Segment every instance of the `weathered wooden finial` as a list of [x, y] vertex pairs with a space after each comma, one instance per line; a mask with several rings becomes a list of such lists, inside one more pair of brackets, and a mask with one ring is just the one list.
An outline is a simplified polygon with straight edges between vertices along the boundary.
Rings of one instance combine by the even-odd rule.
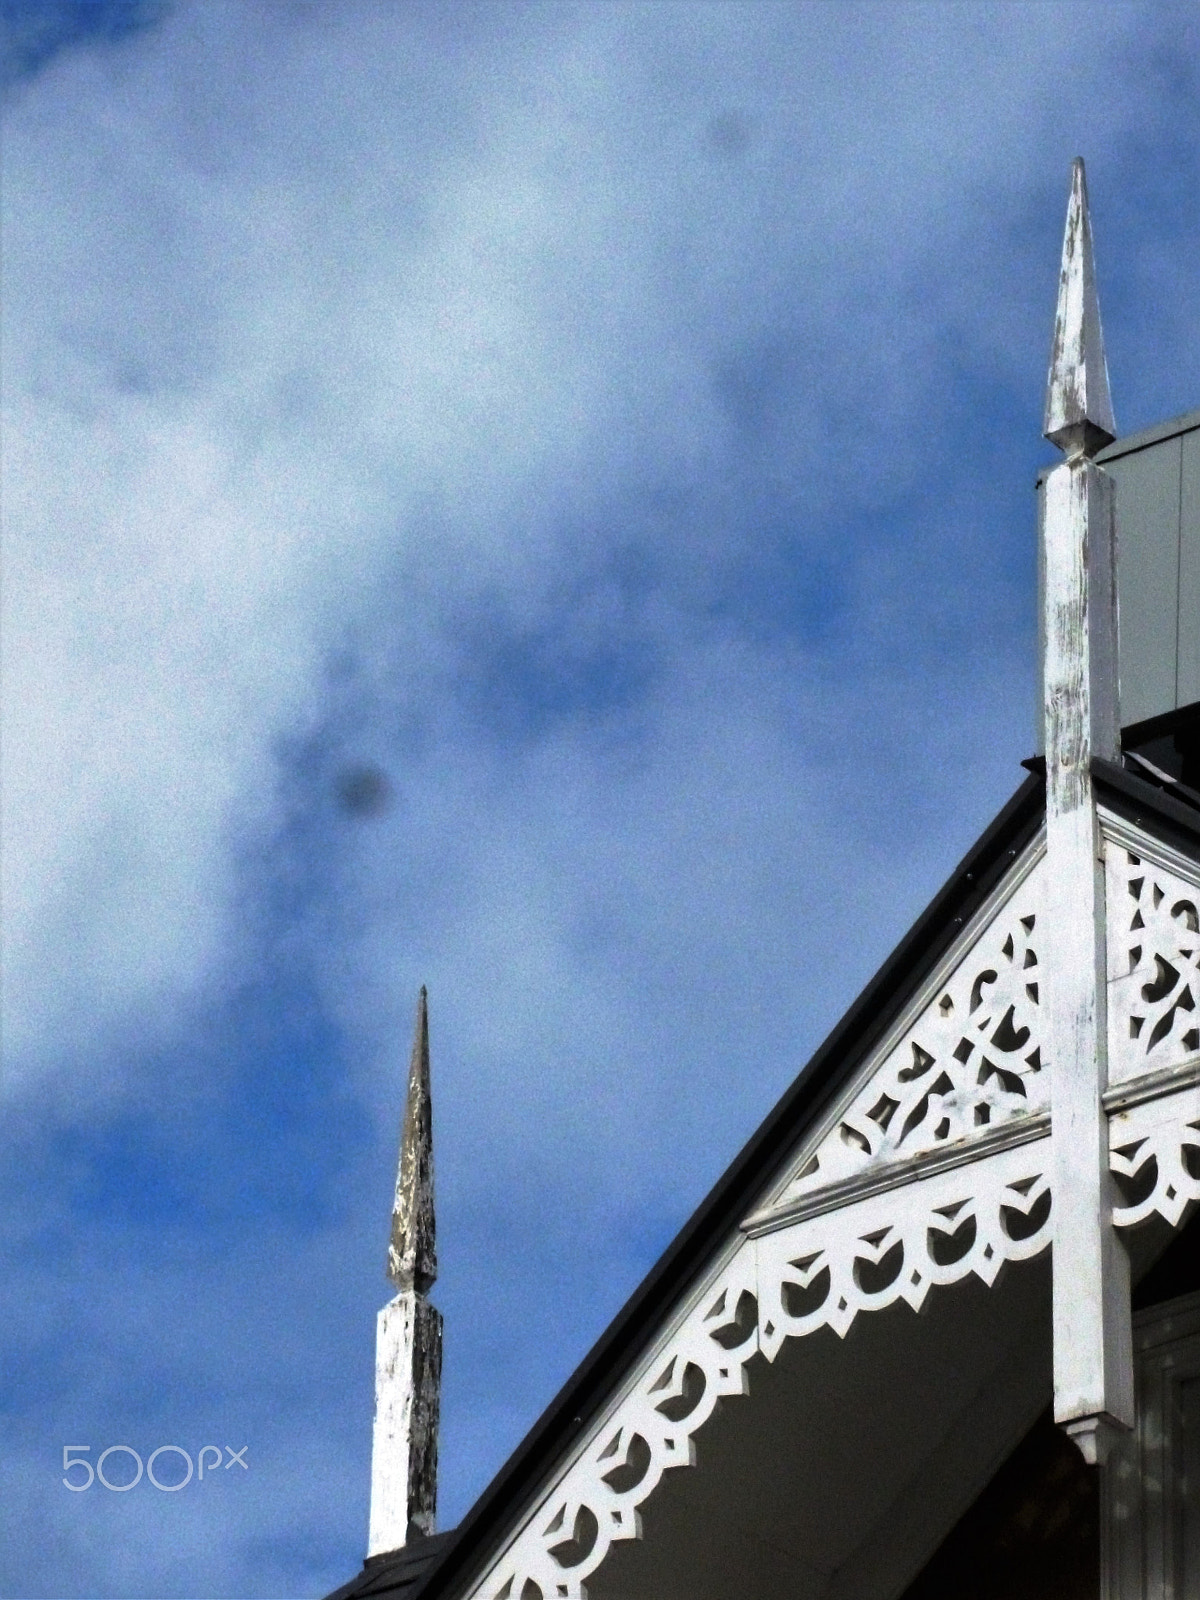
[[398, 1291], [377, 1318], [376, 1391], [368, 1555], [375, 1556], [432, 1533], [435, 1529], [443, 1318], [426, 1296], [436, 1277], [429, 1044], [426, 989], [420, 990], [401, 1142], [386, 1273]]
[[1075, 158], [1072, 168], [1072, 184], [1065, 228], [1055, 324], [1047, 386], [1043, 433], [1070, 457], [1081, 455], [1090, 457], [1116, 437], [1096, 285], [1094, 255], [1083, 159]]
[[1115, 433], [1100, 327], [1083, 163], [1074, 162], [1043, 431], [1067, 455], [1044, 479], [1042, 520], [1044, 725], [1046, 770], [1046, 875], [1040, 927], [1044, 920], [1044, 979], [1039, 984], [1051, 1088], [1054, 1235], [1053, 1264], [1054, 1415], [1090, 1462], [1102, 1461], [1113, 1439], [1134, 1422], [1129, 1260], [1113, 1225], [1108, 1116], [1103, 1102], [1108, 1083], [1105, 868], [1092, 764], [1095, 757], [1117, 760], [1120, 747], [1118, 678], [1115, 496], [1112, 478], [1092, 457]]
[[423, 985], [419, 996], [399, 1154], [397, 1178], [387, 1262], [387, 1277], [399, 1289], [425, 1294], [437, 1279], [433, 1182], [433, 1160], [427, 992]]

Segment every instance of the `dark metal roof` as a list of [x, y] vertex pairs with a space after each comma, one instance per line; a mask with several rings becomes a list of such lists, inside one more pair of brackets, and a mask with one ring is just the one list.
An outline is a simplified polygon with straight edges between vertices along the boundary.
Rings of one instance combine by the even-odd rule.
[[1164, 787], [1178, 798], [1200, 805], [1200, 701], [1123, 729], [1122, 739], [1127, 765], [1148, 776], [1159, 786]]
[[353, 1579], [328, 1596], [327, 1600], [390, 1600], [412, 1600], [421, 1582], [435, 1564], [440, 1560], [457, 1537], [457, 1531], [451, 1531], [420, 1538], [399, 1551], [368, 1558], [361, 1572]]
[[[456, 1596], [484, 1569], [515, 1521], [606, 1400], [666, 1318], [792, 1154], [799, 1139], [888, 1028], [913, 991], [947, 949], [1041, 826], [1044, 812], [1044, 762], [1034, 758], [1031, 773], [966, 856], [820, 1047], [454, 1532], [437, 1536], [390, 1557], [375, 1558], [359, 1577], [326, 1600], [366, 1600], [367, 1596], [400, 1594], [406, 1600]], [[1119, 765], [1097, 760], [1092, 769], [1106, 804], [1136, 823], [1170, 837], [1192, 854], [1200, 854], [1200, 811]]]
[[1156, 836], [1176, 845], [1194, 858], [1200, 848], [1200, 808], [1177, 795], [1172, 786], [1160, 785], [1124, 766], [1097, 759], [1091, 764], [1098, 791], [1106, 805], [1135, 824], [1152, 830]]

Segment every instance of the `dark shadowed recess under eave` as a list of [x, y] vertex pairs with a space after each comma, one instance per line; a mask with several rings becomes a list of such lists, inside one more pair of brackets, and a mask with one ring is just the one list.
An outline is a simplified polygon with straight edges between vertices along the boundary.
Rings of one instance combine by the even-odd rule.
[[[1049, 1405], [905, 1592], [901, 1600], [1095, 1600], [1100, 1592], [1099, 1480], [1097, 1470], [1086, 1465], [1074, 1444], [1055, 1424]], [[1138, 1283], [1132, 1298], [1135, 1312], [1200, 1290], [1200, 1213], [1196, 1211]]]

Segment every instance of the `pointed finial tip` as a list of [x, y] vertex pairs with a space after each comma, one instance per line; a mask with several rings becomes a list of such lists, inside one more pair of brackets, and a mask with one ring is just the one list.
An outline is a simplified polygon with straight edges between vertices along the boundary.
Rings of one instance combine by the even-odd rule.
[[1091, 456], [1116, 437], [1098, 301], [1084, 159], [1076, 156], [1072, 163], [1072, 180], [1064, 236], [1054, 334], [1047, 385], [1043, 433], [1070, 457]]
[[437, 1277], [433, 1188], [432, 1122], [426, 987], [422, 985], [419, 995], [400, 1144], [399, 1159], [388, 1254], [387, 1276], [398, 1289], [426, 1293]]

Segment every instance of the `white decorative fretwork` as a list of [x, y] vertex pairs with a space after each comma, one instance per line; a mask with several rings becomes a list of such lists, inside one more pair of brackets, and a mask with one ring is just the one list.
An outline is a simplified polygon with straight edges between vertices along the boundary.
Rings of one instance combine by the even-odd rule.
[[805, 1219], [765, 1234], [759, 1241], [759, 1295], [762, 1350], [772, 1360], [785, 1338], [805, 1335], [826, 1324], [843, 1337], [859, 1312], [881, 1309], [901, 1299], [918, 1310], [933, 1286], [955, 1283], [973, 1273], [990, 1286], [1004, 1262], [1027, 1259], [1045, 1248], [1050, 1239], [1049, 1144], [1046, 1138], [1013, 1148], [1002, 1148], [987, 1157], [863, 1199], [853, 1205]]
[[[1049, 1074], [1039, 1026], [1039, 920], [1044, 860], [1038, 846], [1013, 871], [1006, 889], [864, 1067], [855, 1088], [743, 1228], [708, 1278], [564, 1461], [510, 1541], [471, 1592], [476, 1600], [582, 1600], [585, 1584], [616, 1542], [640, 1535], [639, 1509], [670, 1468], [695, 1464], [695, 1439], [721, 1397], [745, 1394], [750, 1357], [775, 1359], [785, 1340], [828, 1327], [843, 1337], [859, 1314], [903, 1301], [919, 1309], [933, 1285], [951, 1285], [973, 1275], [990, 1285], [1006, 1262], [1028, 1259], [1047, 1249], [1053, 1233]], [[1109, 979], [1111, 1167], [1120, 1193], [1112, 1221], [1127, 1229], [1156, 1213], [1177, 1227], [1200, 1194], [1200, 1073], [1190, 1002], [1200, 1001], [1200, 891], [1164, 862], [1173, 855], [1106, 816]]]
[[661, 1345], [480, 1586], [473, 1593], [494, 1600], [579, 1600], [584, 1580], [599, 1566], [613, 1542], [639, 1536], [638, 1506], [649, 1496], [667, 1468], [694, 1465], [693, 1435], [711, 1415], [719, 1397], [746, 1393], [745, 1362], [759, 1349], [753, 1246], [744, 1241], [666, 1342]]
[[694, 1436], [711, 1414], [718, 1398], [747, 1392], [746, 1361], [759, 1350], [773, 1360], [784, 1340], [827, 1325], [843, 1336], [859, 1311], [878, 1309], [902, 1298], [919, 1307], [932, 1284], [951, 1284], [973, 1273], [991, 1284], [1004, 1262], [1033, 1257], [1049, 1243], [1048, 1140], [995, 1150], [989, 1157], [741, 1241], [734, 1253], [624, 1392], [474, 1594], [487, 1600], [579, 1600], [585, 1579], [598, 1567], [614, 1541], [639, 1536], [638, 1506], [650, 1495], [667, 1468], [695, 1464]]
[[[990, 1285], [1006, 1262], [1030, 1259], [1051, 1242], [1050, 1145], [1042, 1118], [1035, 1137], [1016, 1145], [991, 1136], [991, 1149], [980, 1155], [796, 1220], [760, 1211], [702, 1292], [630, 1380], [473, 1594], [479, 1600], [581, 1600], [584, 1584], [615, 1542], [640, 1535], [639, 1509], [669, 1468], [695, 1464], [695, 1438], [720, 1398], [747, 1392], [746, 1362], [759, 1351], [773, 1361], [785, 1340], [828, 1326], [843, 1337], [857, 1315], [903, 1301], [917, 1309], [934, 1285], [951, 1285], [973, 1275]], [[1130, 1105], [1111, 1116], [1112, 1166], [1126, 1200], [1113, 1213], [1118, 1227], [1133, 1227], [1155, 1212], [1177, 1227], [1189, 1205], [1200, 1200], [1200, 1086], [1193, 1085]]]
[[853, 1177], [876, 1165], [913, 1156], [985, 1133], [1014, 1118], [1043, 1112], [1048, 1106], [1047, 1076], [1039, 1029], [1039, 981], [1036, 927], [1042, 866], [1033, 869], [890, 1048], [779, 1197], [783, 1203]]
[[1133, 1227], [1157, 1212], [1173, 1227], [1180, 1223], [1188, 1206], [1200, 1200], [1200, 1087], [1193, 1085], [1130, 1107], [1110, 1116], [1110, 1160], [1120, 1196], [1112, 1217], [1118, 1227]]
[[[1144, 852], [1148, 844], [1156, 855], [1166, 853], [1124, 830], [1122, 837], [1110, 841], [1106, 850], [1108, 945], [1109, 1083], [1119, 1083], [1178, 1064], [1200, 1051], [1200, 891], [1196, 866], [1178, 857], [1172, 870]], [[1193, 881], [1181, 874], [1189, 870]]]

